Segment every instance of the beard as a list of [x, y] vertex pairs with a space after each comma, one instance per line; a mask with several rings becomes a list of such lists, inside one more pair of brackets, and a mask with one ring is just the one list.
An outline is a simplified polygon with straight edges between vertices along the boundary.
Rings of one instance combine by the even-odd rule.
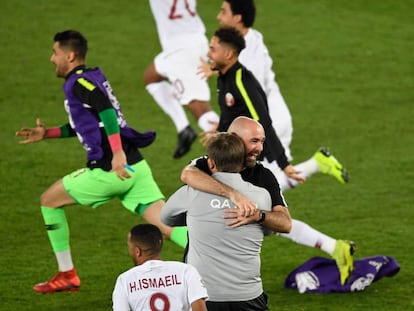
[[225, 67], [225, 64], [211, 60], [210, 61], [210, 66], [211, 70], [216, 71], [221, 71], [221, 69]]
[[245, 166], [249, 168], [253, 168], [256, 164], [261, 154], [262, 153], [258, 150], [254, 149], [252, 150], [246, 154], [245, 161]]
[[249, 155], [248, 154], [245, 160], [245, 166], [248, 168], [252, 168], [256, 165], [257, 159], [257, 157], [253, 157]]
[[250, 161], [246, 160], [245, 163], [245, 167], [250, 168], [251, 168], [255, 167], [256, 163], [256, 159], [255, 161], [251, 161], [250, 159]]

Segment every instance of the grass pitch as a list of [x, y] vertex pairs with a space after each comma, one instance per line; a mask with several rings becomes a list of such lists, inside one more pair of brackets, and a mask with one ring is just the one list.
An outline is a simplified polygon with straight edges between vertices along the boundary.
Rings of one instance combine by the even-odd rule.
[[[380, 280], [363, 292], [350, 294], [304, 295], [283, 288], [283, 281], [289, 272], [311, 257], [325, 255], [320, 251], [300, 246], [282, 238], [266, 237], [262, 253], [263, 279], [271, 310], [406, 310], [414, 308], [412, 294], [414, 271], [411, 263], [413, 253], [414, 143], [414, 121], [413, 1], [329, 0], [258, 0], [256, 28], [262, 32], [273, 59], [279, 85], [293, 115], [295, 132], [292, 147], [295, 162], [306, 160], [320, 145], [327, 145], [351, 172], [351, 182], [344, 187], [328, 176], [316, 175], [299, 188], [285, 193], [293, 217], [304, 221], [325, 233], [337, 238], [353, 239], [358, 245], [357, 258], [383, 254], [395, 257], [401, 266], [401, 271], [393, 278]], [[39, 208], [39, 196], [52, 182], [84, 164], [85, 154], [76, 139], [47, 141], [27, 146], [19, 145], [13, 133], [22, 126], [32, 126], [38, 116], [49, 126], [63, 124], [67, 118], [63, 108], [62, 80], [55, 79], [54, 68], [49, 60], [54, 32], [70, 28], [78, 29], [86, 35], [90, 44], [88, 65], [101, 67], [109, 78], [130, 124], [138, 129], [156, 129], [159, 137], [153, 145], [142, 151], [152, 167], [156, 179], [167, 196], [180, 186], [179, 173], [188, 160], [203, 153], [203, 148], [196, 143], [188, 155], [179, 160], [171, 159], [177, 137], [172, 123], [144, 90], [142, 76], [146, 66], [160, 50], [155, 28], [147, 1], [51, 1], [45, 0], [33, 1], [4, 0], [2, 6], [0, 24], [0, 98], [1, 106], [0, 139], [3, 153], [0, 174], [2, 181], [0, 219], [0, 310], [111, 310], [111, 294], [117, 275], [132, 266], [126, 247], [126, 233], [134, 225], [142, 220], [126, 210], [116, 201], [97, 209], [75, 206], [66, 209], [71, 231], [71, 242], [74, 261], [82, 280], [82, 289], [74, 294], [38, 295], [32, 291], [32, 284], [45, 280], [56, 272], [56, 263], [45, 232]], [[218, 25], [215, 19], [222, 1], [201, 1], [198, 6], [210, 36]], [[181, 260], [181, 249], [166, 241], [162, 258]], [[216, 109], [214, 82], [211, 81], [213, 104]]]

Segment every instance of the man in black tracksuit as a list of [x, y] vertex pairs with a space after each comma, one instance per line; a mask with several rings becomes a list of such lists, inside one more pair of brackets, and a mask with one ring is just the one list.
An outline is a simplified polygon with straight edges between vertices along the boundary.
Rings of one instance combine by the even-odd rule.
[[217, 82], [218, 88], [218, 101], [221, 111], [220, 121], [217, 130], [226, 132], [230, 124], [236, 117], [241, 116], [249, 117], [261, 123], [265, 130], [266, 139], [262, 155], [270, 162], [276, 161], [281, 169], [290, 177], [302, 182], [303, 179], [289, 162], [287, 158], [283, 147], [272, 125], [268, 110], [266, 95], [253, 74], [238, 61], [238, 55], [245, 46], [244, 38], [241, 33], [234, 28], [228, 27], [222, 27], [215, 32], [211, 40], [208, 55], [211, 61], [211, 70], [219, 70], [219, 77]]

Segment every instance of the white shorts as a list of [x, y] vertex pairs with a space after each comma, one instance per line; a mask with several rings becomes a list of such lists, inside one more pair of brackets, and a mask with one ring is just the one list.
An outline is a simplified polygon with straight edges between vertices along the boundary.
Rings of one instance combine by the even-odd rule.
[[198, 68], [200, 64], [200, 57], [207, 59], [208, 43], [206, 38], [197, 36], [180, 42], [177, 41], [175, 45], [177, 48], [162, 52], [155, 57], [154, 62], [155, 68], [158, 73], [168, 79], [174, 87], [176, 97], [182, 105], [187, 105], [193, 100], [206, 101], [210, 101], [210, 90], [207, 81], [197, 74]]

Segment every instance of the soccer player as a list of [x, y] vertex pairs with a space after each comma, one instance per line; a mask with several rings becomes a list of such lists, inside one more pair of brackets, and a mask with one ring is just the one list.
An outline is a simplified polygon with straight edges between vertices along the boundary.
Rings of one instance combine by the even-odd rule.
[[210, 41], [210, 46], [208, 54], [207, 54], [211, 61], [211, 69], [219, 71], [219, 76], [217, 80], [218, 98], [218, 102], [220, 109], [220, 119], [217, 128], [219, 132], [226, 131], [233, 120], [239, 116], [244, 116], [251, 117], [258, 121], [263, 125], [267, 138], [264, 144], [264, 148], [262, 156], [270, 162], [275, 162], [289, 177], [301, 182], [305, 180], [293, 166], [289, 162], [285, 154], [284, 149], [273, 127], [268, 111], [266, 95], [260, 85], [251, 72], [246, 69], [238, 60], [238, 55], [245, 46], [245, 40], [239, 31], [232, 27], [222, 27], [215, 31]]
[[75, 204], [88, 205], [96, 208], [116, 197], [120, 199], [125, 208], [141, 216], [149, 222], [158, 226], [164, 235], [182, 246], [186, 244], [186, 233], [180, 234], [182, 230], [165, 226], [159, 219], [160, 211], [164, 203], [162, 194], [152, 175], [151, 169], [137, 148], [148, 146], [155, 138], [155, 132], [139, 133], [128, 125], [108, 80], [99, 68], [87, 68], [85, 63], [88, 46], [86, 38], [79, 31], [69, 30], [55, 34], [51, 62], [55, 65], [57, 77], [65, 79], [63, 88], [66, 99], [64, 103], [70, 122], [59, 127], [46, 128], [39, 118], [35, 128], [23, 128], [15, 134], [26, 139], [19, 141], [23, 144], [38, 142], [44, 139], [64, 138], [77, 136], [88, 154], [86, 167], [73, 172], [56, 181], [41, 196], [41, 211], [52, 247], [57, 259], [59, 272], [48, 281], [35, 285], [34, 290], [41, 293], [52, 293], [60, 291], [75, 291], [79, 289], [80, 281], [73, 264], [69, 242], [69, 228], [63, 207]]
[[161, 213], [161, 218], [163, 222], [169, 225], [183, 224], [182, 214], [186, 212], [186, 222], [188, 227], [189, 241], [187, 262], [195, 266], [204, 280], [209, 296], [207, 303], [208, 311], [221, 310], [267, 310], [267, 299], [263, 289], [260, 273], [260, 254], [264, 233], [263, 225], [275, 231], [289, 232], [291, 225], [290, 214], [284, 206], [283, 198], [274, 206], [270, 195], [266, 189], [255, 186], [243, 180], [239, 173], [244, 167], [245, 153], [243, 141], [237, 135], [229, 133], [218, 133], [210, 137], [207, 144], [207, 156], [206, 163], [212, 174], [212, 178], [228, 185], [242, 193], [255, 202], [257, 208], [253, 214], [242, 223], [237, 221], [229, 221], [225, 218], [233, 219], [232, 214], [237, 210], [230, 200], [222, 196], [208, 192], [198, 190], [187, 185], [180, 188], [168, 199]]
[[178, 142], [173, 157], [180, 158], [187, 153], [197, 136], [195, 131], [191, 126], [182, 105], [186, 106], [192, 113], [200, 128], [204, 131], [210, 131], [213, 127], [212, 123], [217, 122], [219, 117], [210, 107], [210, 92], [207, 82], [197, 74], [200, 58], [205, 58], [208, 50], [208, 40], [205, 35], [205, 27], [196, 9], [196, 0], [150, 0], [151, 9], [155, 20], [160, 43], [163, 51], [156, 56], [152, 63], [147, 67], [144, 73], [144, 81], [146, 89], [162, 109], [174, 122], [178, 135]]
[[207, 291], [197, 270], [191, 265], [179, 262], [171, 261], [162, 261], [160, 258], [163, 242], [162, 234], [156, 226], [149, 224], [139, 224], [131, 229], [128, 235], [128, 251], [135, 265], [136, 266], [118, 276], [112, 295], [113, 305], [113, 311], [122, 311], [161, 310], [206, 311], [205, 299], [208, 297]]
[[[257, 186], [267, 189], [272, 198], [272, 206], [280, 205], [287, 206], [282, 195], [278, 182], [272, 172], [257, 161], [263, 149], [263, 145], [266, 138], [264, 128], [260, 123], [250, 118], [241, 116], [235, 119], [231, 124], [228, 131], [236, 134], [243, 139], [245, 150], [245, 167], [241, 174], [243, 179]], [[351, 242], [342, 240], [337, 240], [322, 233], [316, 230], [305, 223], [296, 219], [292, 219], [292, 226], [289, 233], [277, 233], [282, 236], [302, 245], [319, 248], [332, 256], [336, 261], [340, 274], [340, 280], [343, 285], [345, 283], [353, 269], [353, 254], [356, 246]], [[255, 210], [254, 204], [243, 198], [243, 194], [214, 178], [210, 176], [211, 174], [207, 161], [207, 157], [203, 157], [192, 161], [192, 163], [184, 168], [181, 175], [182, 181], [191, 187], [199, 190], [229, 198], [238, 206], [240, 213], [236, 217], [235, 223], [244, 224], [246, 215], [250, 217]]]
[[[260, 84], [266, 94], [269, 112], [273, 126], [285, 150], [286, 157], [290, 162], [292, 159], [290, 145], [292, 140], [293, 128], [291, 114], [275, 79], [275, 74], [272, 69], [273, 62], [264, 43], [262, 34], [258, 31], [252, 28], [255, 20], [256, 10], [255, 5], [253, 0], [246, 0], [242, 1], [234, 0], [224, 0], [217, 18], [222, 26], [235, 27], [243, 36], [245, 40], [245, 48], [240, 52], [239, 59], [240, 63], [252, 72]], [[334, 177], [342, 184], [348, 182], [348, 175], [346, 170], [330, 152], [326, 147], [322, 147], [310, 158], [306, 161], [293, 166], [306, 179], [312, 175], [319, 172], [325, 173]], [[274, 161], [270, 161], [265, 157], [262, 163], [275, 174], [283, 192], [300, 184], [296, 179], [290, 178], [286, 175]], [[213, 74], [210, 69], [208, 64], [204, 64], [203, 69], [204, 75], [208, 77]]]

